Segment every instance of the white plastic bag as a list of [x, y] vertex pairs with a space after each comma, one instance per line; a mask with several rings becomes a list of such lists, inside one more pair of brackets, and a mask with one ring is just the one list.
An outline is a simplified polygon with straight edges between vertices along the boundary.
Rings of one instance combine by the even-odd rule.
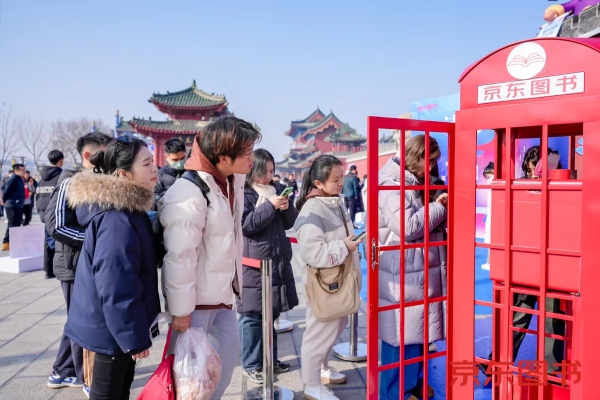
[[220, 357], [216, 351], [211, 345], [204, 328], [190, 328], [179, 336], [176, 343], [174, 365], [173, 369], [175, 381], [177, 400], [209, 400], [212, 396], [220, 380], [222, 369]]

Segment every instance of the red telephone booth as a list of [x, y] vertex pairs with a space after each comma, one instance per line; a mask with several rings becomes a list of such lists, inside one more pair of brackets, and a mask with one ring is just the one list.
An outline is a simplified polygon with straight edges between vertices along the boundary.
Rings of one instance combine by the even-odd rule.
[[[600, 359], [600, 244], [597, 239], [600, 231], [600, 169], [594, 166], [600, 154], [600, 39], [543, 38], [516, 43], [497, 50], [468, 68], [460, 78], [461, 110], [456, 114], [452, 204], [454, 223], [450, 228], [453, 258], [453, 296], [449, 303], [452, 317], [453, 341], [449, 345], [450, 362], [487, 362], [487, 354], [474, 354], [474, 304], [492, 308], [493, 387], [494, 399], [562, 399], [581, 400], [600, 398], [594, 367]], [[521, 179], [522, 162], [516, 155], [520, 140], [536, 138], [540, 140], [539, 152], [542, 162], [547, 159], [549, 137], [569, 137], [569, 154], [561, 154], [563, 172], [542, 168], [542, 179]], [[476, 185], [477, 131], [487, 129], [494, 130], [495, 179], [488, 185]], [[493, 282], [492, 302], [475, 301], [475, 247], [490, 248], [490, 276]], [[491, 243], [475, 242], [477, 190], [492, 190]], [[537, 358], [534, 362], [515, 365], [512, 348], [515, 332], [537, 334]], [[556, 375], [548, 375], [544, 367], [547, 338], [564, 342], [563, 360]], [[474, 400], [473, 387], [476, 382], [473, 375], [466, 385], [451, 385], [449, 399]], [[513, 323], [514, 313], [531, 314], [537, 322], [537, 330], [519, 328]], [[575, 149], [583, 136], [587, 163], [575, 163]], [[524, 308], [517, 301], [518, 296], [536, 296], [537, 307]], [[563, 323], [563, 332], [548, 332], [548, 318]], [[549, 310], [547, 304], [558, 304], [557, 309]]]
[[[483, 384], [476, 365], [485, 364], [491, 376], [493, 398], [497, 400], [558, 399], [583, 400], [599, 398], [593, 368], [600, 359], [600, 317], [600, 246], [595, 240], [600, 230], [600, 169], [582, 161], [582, 144], [588, 161], [600, 158], [600, 39], [544, 38], [521, 42], [502, 48], [469, 67], [461, 78], [461, 109], [456, 116], [456, 124], [375, 117], [369, 117], [368, 142], [377, 144], [381, 129], [407, 130], [424, 132], [428, 142], [430, 133], [441, 132], [448, 134], [448, 200], [448, 241], [429, 242], [427, 228], [423, 243], [404, 244], [403, 213], [400, 219], [400, 243], [391, 245], [382, 241], [378, 234], [378, 208], [381, 191], [399, 191], [401, 200], [407, 190], [422, 190], [427, 194], [432, 187], [426, 173], [423, 186], [407, 186], [401, 178], [397, 187], [370, 184], [368, 190], [368, 283], [367, 374], [368, 400], [379, 399], [379, 379], [382, 373], [419, 362], [424, 362], [423, 378], [427, 384], [432, 377], [445, 382], [446, 399], [474, 400], [476, 386]], [[439, 302], [447, 302], [446, 340], [447, 348], [431, 355], [424, 344], [422, 356], [409, 358], [400, 350], [397, 362], [380, 363], [379, 318], [385, 312], [398, 312], [398, 326], [403, 327], [403, 309], [416, 306], [426, 308]], [[403, 256], [405, 250], [421, 248], [425, 251], [446, 244], [448, 252], [447, 294], [431, 298], [425, 291], [423, 300], [404, 301]], [[561, 152], [562, 170], [542, 168], [541, 179], [523, 179], [521, 170], [527, 174], [531, 166], [519, 157], [523, 140], [539, 139], [538, 152], [543, 164], [548, 157], [548, 139], [566, 137], [569, 150]], [[399, 303], [380, 304], [380, 258], [385, 251], [400, 251]], [[480, 130], [492, 130], [495, 178], [487, 185], [477, 185], [477, 135]], [[492, 353], [490, 362], [485, 354], [475, 354], [475, 305], [492, 308]], [[489, 248], [490, 277], [493, 283], [491, 301], [475, 300], [476, 248]], [[476, 241], [477, 195], [481, 190], [491, 191], [491, 243]], [[513, 347], [516, 335], [534, 334], [536, 338], [535, 360], [515, 362]], [[554, 375], [548, 375], [545, 353], [547, 340], [563, 343]], [[368, 176], [378, 177], [377, 146], [368, 146]], [[514, 323], [516, 313], [537, 320], [537, 330]], [[526, 308], [517, 300], [524, 296], [535, 301]], [[446, 359], [435, 372], [429, 368], [431, 362]], [[548, 330], [557, 320], [562, 329]], [[403, 387], [404, 377], [400, 372], [399, 386]], [[400, 145], [400, 154], [404, 154], [404, 141]], [[429, 210], [425, 204], [424, 211], [427, 221]], [[402, 343], [404, 329], [399, 329]], [[438, 391], [435, 398], [445, 398]], [[405, 170], [401, 156], [400, 169]]]

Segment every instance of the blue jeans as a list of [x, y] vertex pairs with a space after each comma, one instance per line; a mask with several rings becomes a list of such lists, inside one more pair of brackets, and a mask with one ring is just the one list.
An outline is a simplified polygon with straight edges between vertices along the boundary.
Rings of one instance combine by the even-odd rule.
[[[399, 369], [393, 369], [381, 372], [380, 396], [380, 400], [399, 400]], [[423, 362], [411, 364], [404, 367], [404, 399], [406, 400], [412, 393], [406, 393], [415, 389], [418, 383], [423, 367]], [[399, 361], [399, 347], [392, 346], [382, 341], [381, 356], [381, 364], [384, 365], [395, 363]], [[404, 345], [404, 360], [418, 357], [423, 355], [423, 344]]]
[[[247, 371], [258, 370], [262, 370], [263, 366], [263, 343], [262, 320], [262, 314], [258, 313], [242, 313], [238, 321], [241, 345], [241, 357], [243, 369]], [[273, 360], [277, 360], [277, 335], [273, 326]], [[273, 322], [279, 317], [279, 313], [273, 313]]]

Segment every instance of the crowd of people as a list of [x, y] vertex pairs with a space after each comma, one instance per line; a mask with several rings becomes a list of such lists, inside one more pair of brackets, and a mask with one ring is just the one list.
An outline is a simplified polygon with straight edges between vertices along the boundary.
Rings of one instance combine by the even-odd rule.
[[[266, 149], [253, 149], [262, 136], [251, 124], [234, 117], [223, 117], [209, 124], [195, 139], [190, 154], [177, 138], [165, 143], [167, 165], [158, 170], [144, 141], [128, 136], [113, 138], [97, 131], [83, 136], [75, 144], [82, 161], [81, 168], [62, 170], [64, 155], [56, 150], [48, 153], [50, 164], [41, 171], [42, 178], [34, 198], [46, 230], [44, 268], [47, 277], [60, 280], [69, 316], [47, 387], [81, 387], [89, 399], [128, 399], [137, 361], [148, 357], [163, 296], [165, 310], [172, 316], [170, 345], [166, 352], [174, 354], [178, 337], [189, 328], [202, 328], [211, 335], [222, 364], [222, 375], [211, 398], [219, 399], [230, 383], [235, 366], [241, 363], [244, 375], [255, 382], [263, 383], [262, 346], [262, 286], [260, 270], [243, 264], [242, 258], [272, 259], [273, 318], [299, 305], [292, 265], [292, 248], [285, 231], [293, 229], [296, 233], [304, 283], [321, 280], [308, 293], [305, 330], [302, 342], [302, 379], [305, 398], [333, 400], [338, 398], [325, 384], [345, 384], [347, 377], [327, 364], [332, 348], [346, 327], [353, 299], [357, 299], [362, 285], [358, 247], [362, 239], [354, 239], [355, 213], [363, 211], [367, 176], [360, 180], [354, 164], [345, 172], [341, 161], [330, 154], [317, 157], [302, 178], [300, 189], [293, 174], [282, 180], [275, 172], [274, 158]], [[406, 200], [405, 223], [414, 229], [404, 236], [409, 243], [423, 241], [423, 202], [429, 197], [432, 216], [430, 235], [445, 235], [446, 194], [425, 196], [420, 192], [409, 193]], [[432, 169], [440, 153], [435, 140], [431, 140], [430, 163], [423, 162], [424, 141], [412, 138], [407, 145], [406, 183], [417, 184], [424, 179], [426, 164]], [[380, 239], [388, 242], [399, 241], [399, 192], [387, 191], [381, 200]], [[410, 299], [419, 299], [423, 286], [423, 249], [412, 249], [406, 256]], [[20, 165], [13, 166], [14, 177], [4, 185], [5, 205], [12, 218], [15, 203], [25, 205], [25, 169]], [[382, 278], [389, 286], [389, 293], [382, 289], [380, 302], [397, 302], [398, 253], [390, 252], [381, 259]], [[418, 355], [422, 350], [423, 312], [415, 308], [407, 320], [404, 353]], [[385, 357], [398, 360], [398, 314], [388, 320], [383, 317], [381, 331]], [[445, 248], [439, 247], [435, 257], [430, 257], [430, 283], [436, 296], [445, 293]], [[399, 184], [399, 158], [393, 158], [380, 170], [379, 184]], [[382, 376], [382, 398], [397, 398], [398, 375], [392, 371]], [[428, 335], [431, 342], [444, 338], [442, 306], [430, 310], [429, 324], [436, 326], [435, 334]], [[412, 364], [404, 387], [408, 394], [418, 390], [419, 364]], [[288, 372], [290, 365], [277, 359], [277, 338], [274, 334], [274, 373]], [[338, 271], [338, 279], [323, 285], [324, 270]], [[84, 368], [84, 352], [94, 353], [93, 365]], [[330, 315], [322, 311], [332, 303], [341, 308]], [[343, 302], [327, 302], [346, 289]], [[90, 367], [94, 374], [91, 383], [86, 375]], [[290, 196], [281, 195], [288, 188], [292, 188]], [[163, 275], [160, 288], [158, 272]]]
[[[158, 330], [155, 324], [163, 295], [165, 311], [172, 316], [170, 345], [166, 354], [175, 354], [177, 339], [190, 328], [202, 328], [212, 337], [223, 370], [211, 398], [220, 399], [230, 382], [235, 366], [241, 363], [244, 375], [256, 383], [263, 383], [263, 320], [261, 271], [243, 263], [243, 258], [272, 260], [273, 319], [299, 305], [292, 265], [292, 247], [285, 233], [292, 228], [296, 233], [302, 276], [307, 295], [306, 322], [301, 351], [304, 398], [316, 400], [339, 399], [326, 385], [346, 383], [346, 376], [328, 365], [330, 353], [346, 326], [361, 288], [359, 242], [354, 233], [356, 211], [365, 208], [367, 177], [359, 180], [356, 165], [344, 170], [342, 162], [331, 154], [317, 157], [303, 175], [299, 190], [293, 175], [282, 180], [275, 172], [275, 160], [268, 150], [254, 148], [262, 136], [250, 123], [234, 117], [222, 117], [209, 124], [195, 139], [189, 154], [181, 141], [174, 139], [165, 144], [167, 165], [158, 170], [144, 141], [128, 136], [113, 138], [97, 131], [83, 136], [75, 143], [82, 160], [81, 168], [63, 170], [64, 155], [56, 149], [48, 154], [50, 165], [42, 169], [39, 184], [29, 176], [22, 164], [14, 164], [12, 177], [3, 184], [3, 204], [11, 226], [19, 226], [27, 221], [26, 206], [35, 204], [46, 229], [44, 268], [47, 278], [57, 278], [61, 284], [69, 316], [47, 386], [51, 388], [80, 387], [89, 399], [128, 399], [137, 360], [147, 358]], [[423, 190], [404, 190], [404, 203], [399, 189], [379, 192], [379, 243], [385, 245], [424, 243], [426, 232], [430, 243], [447, 240], [448, 191], [432, 188], [428, 194]], [[447, 246], [423, 248], [411, 246], [402, 256], [398, 250], [381, 252], [379, 268], [379, 306], [398, 304], [403, 291], [407, 302], [422, 300], [427, 287], [430, 299], [447, 295]], [[420, 357], [426, 347], [446, 338], [446, 307], [444, 302], [431, 302], [426, 319], [423, 306], [405, 308], [402, 326], [399, 309], [379, 316], [382, 364], [398, 363], [401, 352], [405, 359]], [[392, 158], [380, 169], [377, 181], [380, 186], [419, 186], [428, 178], [431, 185], [443, 185], [436, 168], [442, 151], [433, 137], [426, 152], [424, 135], [417, 135], [406, 142], [405, 153]], [[424, 364], [417, 362], [404, 366], [404, 387], [400, 389], [398, 368], [381, 372], [380, 399], [416, 400], [425, 391], [430, 398], [435, 394], [431, 387], [424, 388], [420, 376]], [[522, 168], [524, 178], [534, 179], [541, 149], [536, 145], [526, 153]], [[547, 337], [547, 360], [562, 360], [561, 342]], [[277, 334], [273, 335], [274, 373], [288, 372], [291, 365], [278, 359]], [[537, 297], [515, 295], [515, 306], [534, 309]], [[527, 329], [532, 315], [515, 312], [513, 324]], [[84, 352], [93, 353], [93, 379], [90, 383], [84, 365]], [[558, 335], [565, 330], [561, 320], [547, 321], [547, 331]], [[515, 331], [514, 352], [516, 356], [524, 334]], [[492, 163], [483, 171], [486, 179], [493, 179], [494, 168]], [[546, 299], [546, 307], [559, 313], [555, 299]], [[399, 287], [403, 273], [404, 291]], [[424, 281], [427, 266], [429, 282]]]
[[14, 163], [11, 168], [7, 177], [3, 178], [0, 190], [2, 194], [0, 201], [0, 218], [6, 217], [7, 229], [1, 247], [1, 251], [6, 251], [10, 250], [10, 241], [9, 228], [29, 225], [31, 221], [36, 198], [36, 193], [38, 186], [38, 182], [31, 176], [30, 171], [26, 170], [25, 164]]

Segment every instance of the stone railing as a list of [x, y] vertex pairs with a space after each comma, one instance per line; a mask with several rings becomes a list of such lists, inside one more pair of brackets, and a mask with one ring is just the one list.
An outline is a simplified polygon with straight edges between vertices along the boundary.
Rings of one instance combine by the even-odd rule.
[[561, 29], [559, 33], [559, 37], [583, 38], [600, 37], [600, 4], [597, 4], [582, 12], [577, 16], [567, 18], [562, 24]]

